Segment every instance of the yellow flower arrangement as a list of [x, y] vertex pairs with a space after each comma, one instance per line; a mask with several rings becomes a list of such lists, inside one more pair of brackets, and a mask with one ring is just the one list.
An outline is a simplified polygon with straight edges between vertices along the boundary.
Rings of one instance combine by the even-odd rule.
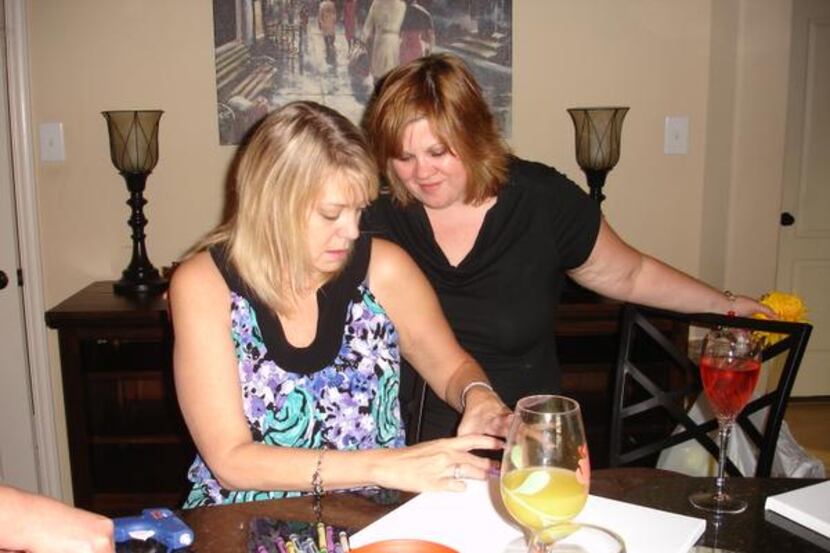
[[[807, 322], [807, 309], [805, 304], [801, 297], [797, 295], [778, 291], [772, 291], [761, 297], [761, 303], [770, 308], [778, 317], [780, 321], [797, 322]], [[785, 336], [775, 333], [763, 332], [759, 332], [758, 335], [765, 338], [769, 346], [781, 340]], [[766, 315], [756, 313], [755, 318], [764, 319], [769, 319]]]

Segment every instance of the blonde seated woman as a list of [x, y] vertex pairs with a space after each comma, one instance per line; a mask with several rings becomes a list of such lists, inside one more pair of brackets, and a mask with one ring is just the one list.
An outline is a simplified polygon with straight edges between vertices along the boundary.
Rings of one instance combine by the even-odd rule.
[[[236, 173], [236, 210], [228, 222], [209, 234], [177, 270], [171, 282], [170, 297], [175, 336], [174, 363], [178, 400], [199, 453], [187, 475], [194, 485], [184, 507], [280, 498], [304, 493], [374, 486], [412, 491], [465, 489], [463, 478], [484, 479], [491, 463], [469, 450], [500, 448], [508, 410], [492, 389], [478, 364], [458, 345], [423, 274], [403, 251], [389, 242], [360, 235], [360, 212], [377, 196], [377, 168], [358, 129], [336, 111], [311, 102], [294, 102], [267, 116], [241, 154]], [[400, 355], [405, 355], [437, 394], [462, 415], [458, 436], [405, 447], [398, 398]]]

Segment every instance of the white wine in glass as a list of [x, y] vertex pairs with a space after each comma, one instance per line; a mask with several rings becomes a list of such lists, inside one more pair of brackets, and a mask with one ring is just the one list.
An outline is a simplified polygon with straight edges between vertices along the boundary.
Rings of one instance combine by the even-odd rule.
[[[567, 397], [552, 395], [537, 395], [523, 398], [518, 402], [505, 447], [501, 468], [500, 488], [502, 500], [508, 512], [534, 538], [531, 543], [524, 543], [524, 549], [532, 551], [552, 551], [555, 543], [583, 529], [611, 534], [601, 528], [573, 523], [572, 519], [580, 513], [587, 500], [590, 487], [590, 462], [580, 408], [577, 402]], [[624, 551], [624, 544], [620, 543], [614, 551]], [[612, 533], [613, 540], [620, 541]]]

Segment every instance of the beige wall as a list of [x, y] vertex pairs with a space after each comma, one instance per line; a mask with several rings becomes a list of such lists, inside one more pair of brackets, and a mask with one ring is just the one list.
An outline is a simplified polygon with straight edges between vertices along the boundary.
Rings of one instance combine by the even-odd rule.
[[[572, 124], [564, 109], [581, 105], [621, 104], [632, 107], [624, 124], [621, 162], [608, 178], [604, 208], [611, 223], [632, 244], [715, 284], [758, 294], [774, 283], [774, 251], [779, 195], [789, 28], [788, 0], [514, 0], [514, 122], [511, 142], [519, 155], [551, 163], [580, 183], [585, 181], [574, 160]], [[217, 221], [222, 208], [223, 184], [232, 149], [217, 145], [211, 2], [155, 0], [116, 3], [108, 0], [39, 0], [29, 3], [33, 124], [61, 120], [65, 130], [67, 161], [37, 164], [46, 301], [49, 307], [91, 281], [116, 278], [128, 261], [130, 250], [125, 186], [109, 161], [105, 123], [99, 112], [106, 109], [155, 108], [166, 110], [161, 122], [159, 164], [147, 183], [148, 251], [155, 266], [167, 265]], [[662, 153], [663, 120], [666, 115], [688, 115], [691, 121], [690, 154], [669, 157]], [[50, 353], [59, 394], [59, 369], [54, 337]], [[756, 245], [755, 235], [764, 238], [763, 252]]]
[[125, 184], [109, 160], [107, 132], [102, 109], [164, 109], [160, 130], [160, 161], [147, 183], [148, 252], [155, 266], [167, 265], [192, 241], [214, 223], [221, 208], [222, 180], [232, 149], [218, 146], [217, 138], [211, 2], [171, 2], [164, 0], [133, 2], [110, 2], [103, 0], [39, 0], [30, 4], [32, 102], [35, 122], [63, 121], [68, 161], [61, 163], [40, 163], [38, 169], [47, 299], [57, 301], [90, 281], [117, 277], [129, 261], [131, 247]]
[[[703, 151], [707, 94], [710, 22], [710, 2], [647, 0], [628, 2], [568, 0], [546, 1], [514, 1], [514, 147], [522, 155], [552, 163], [581, 184], [586, 180], [575, 162], [572, 124], [565, 108], [595, 105], [630, 105], [623, 128], [622, 153], [618, 166], [608, 175], [604, 211], [616, 230], [634, 245], [694, 274], [699, 268]], [[668, 114], [690, 116], [690, 154], [683, 156], [663, 155], [663, 120]]]
[[712, 55], [710, 59], [708, 81], [708, 105], [706, 127], [705, 159], [702, 204], [702, 211], [705, 215], [705, 222], [701, 229], [701, 263], [699, 276], [714, 285], [724, 287], [726, 255], [726, 240], [732, 167], [732, 144], [734, 131], [735, 95], [735, 73], [737, 65], [738, 27], [738, 2], [713, 2], [712, 7], [712, 22], [710, 44]]

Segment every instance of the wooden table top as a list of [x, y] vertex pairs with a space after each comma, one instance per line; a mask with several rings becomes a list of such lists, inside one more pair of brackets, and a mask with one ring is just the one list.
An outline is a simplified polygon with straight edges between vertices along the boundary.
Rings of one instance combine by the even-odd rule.
[[[687, 498], [690, 493], [713, 486], [713, 478], [697, 478], [658, 469], [625, 468], [597, 470], [592, 475], [592, 494], [701, 518], [707, 518], [707, 531], [698, 543], [743, 552], [793, 552], [806, 553], [827, 551], [764, 520], [764, 501], [767, 496], [811, 484], [816, 480], [741, 478], [728, 479], [729, 490], [749, 500], [750, 506], [745, 513], [726, 517], [719, 521], [696, 510], [689, 505]], [[195, 552], [218, 553], [247, 552], [252, 521], [259, 518], [289, 521], [315, 522], [310, 496], [280, 500], [201, 508], [182, 511], [181, 516], [194, 530], [197, 538], [190, 550]], [[382, 489], [378, 493], [361, 495], [353, 493], [329, 494], [323, 497], [323, 521], [327, 524], [354, 532], [370, 524], [414, 495]]]

